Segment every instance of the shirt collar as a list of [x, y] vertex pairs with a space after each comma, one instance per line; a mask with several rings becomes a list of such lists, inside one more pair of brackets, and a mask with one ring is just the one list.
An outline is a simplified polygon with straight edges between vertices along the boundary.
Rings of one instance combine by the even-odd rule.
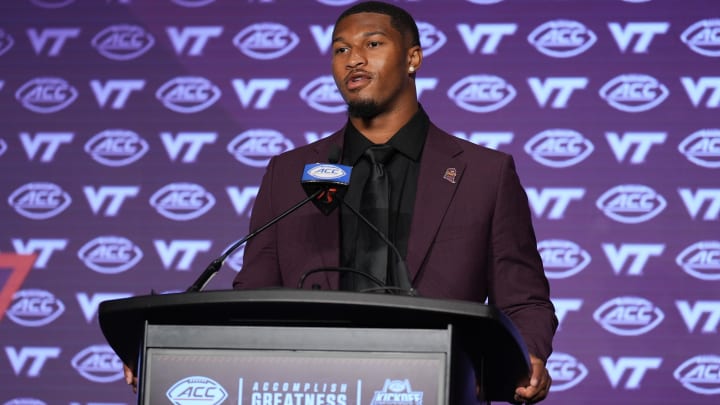
[[[425, 141], [429, 125], [429, 119], [421, 105], [418, 110], [409, 121], [394, 134], [387, 143], [393, 146], [397, 151], [413, 161], [419, 161]], [[351, 165], [355, 165], [367, 148], [374, 144], [359, 132], [348, 119], [344, 134], [344, 140], [343, 163]]]

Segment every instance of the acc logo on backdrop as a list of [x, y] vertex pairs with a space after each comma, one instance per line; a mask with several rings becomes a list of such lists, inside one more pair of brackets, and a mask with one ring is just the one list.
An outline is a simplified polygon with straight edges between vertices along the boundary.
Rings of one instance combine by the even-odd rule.
[[114, 352], [108, 345], [94, 345], [86, 348], [74, 356], [71, 361], [72, 365], [81, 376], [88, 380], [99, 383], [108, 383], [120, 380], [124, 378], [123, 366], [121, 361]]
[[552, 385], [550, 389], [551, 392], [564, 391], [569, 389], [579, 384], [588, 374], [587, 367], [581, 362], [569, 354], [557, 352], [554, 352], [548, 359], [547, 368], [552, 379]]
[[568, 278], [578, 273], [587, 267], [591, 261], [591, 257], [589, 253], [574, 242], [566, 240], [545, 240], [538, 243], [537, 248], [542, 259], [547, 277], [551, 279], [559, 279]]
[[71, 4], [75, 2], [75, 0], [31, 0], [32, 3], [39, 7], [46, 8], [61, 8]]
[[459, 107], [468, 111], [480, 113], [485, 113], [499, 110], [513, 100], [516, 95], [516, 91], [513, 86], [500, 77], [492, 75], [470, 75], [462, 79], [451, 86], [447, 93], [448, 97], [454, 101]]
[[275, 59], [282, 57], [294, 49], [300, 42], [298, 35], [287, 27], [279, 23], [267, 22], [253, 24], [245, 28], [236, 35], [233, 39], [233, 44], [244, 54], [254, 59], [264, 60]]
[[447, 41], [446, 35], [432, 24], [425, 22], [418, 22], [417, 25], [423, 50], [423, 56], [427, 57], [442, 48]]
[[227, 398], [228, 394], [226, 390], [216, 381], [210, 378], [202, 376], [190, 376], [178, 381], [166, 392], [166, 396], [172, 404], [181, 405], [188, 405], [192, 404], [205, 405], [216, 405], [220, 404]]
[[192, 183], [171, 183], [156, 191], [150, 198], [150, 203], [156, 210], [161, 215], [169, 219], [177, 221], [185, 221], [197, 218], [208, 212], [214, 205], [216, 201], [214, 196], [200, 185]]
[[608, 217], [618, 222], [630, 224], [634, 224], [647, 221], [658, 215], [667, 205], [665, 198], [650, 187], [643, 185], [618, 185], [602, 194], [596, 202], [596, 206]]
[[31, 79], [27, 82], [16, 91], [15, 98], [20, 102], [23, 107], [37, 113], [47, 114], [57, 112], [69, 106], [78, 98], [78, 90], [62, 78], [46, 77]]
[[676, 257], [676, 263], [688, 274], [698, 279], [702, 280], [711, 281], [720, 280], [720, 241], [701, 241], [687, 247]]
[[1, 138], [0, 139], [0, 156], [2, 156], [7, 150], [7, 144], [5, 140]]
[[78, 254], [78, 258], [89, 268], [101, 274], [117, 274], [126, 271], [136, 265], [143, 258], [143, 253], [140, 247], [127, 238], [116, 236], [100, 236], [88, 242], [79, 249]]
[[45, 182], [28, 183], [15, 190], [8, 198], [8, 203], [21, 215], [29, 219], [42, 220], [54, 217], [66, 209], [72, 202], [71, 196], [59, 186], [53, 183]]
[[142, 27], [135, 25], [120, 24], [107, 27], [95, 35], [91, 41], [91, 45], [103, 56], [111, 60], [122, 61], [131, 60], [139, 57], [146, 53], [155, 43], [154, 37]]
[[528, 39], [529, 43], [542, 53], [548, 56], [556, 58], [567, 58], [576, 56], [588, 50], [597, 40], [596, 34], [591, 30], [581, 23], [576, 21], [559, 19], [547, 22], [537, 27], [529, 34]]
[[524, 146], [525, 152], [542, 165], [555, 168], [563, 168], [572, 166], [579, 163], [589, 156], [593, 152], [594, 148], [593, 144], [579, 132], [569, 129], [549, 129], [539, 133], [530, 139]]
[[669, 91], [667, 87], [652, 76], [641, 74], [624, 74], [616, 77], [607, 82], [599, 91], [599, 95], [612, 107], [622, 111], [635, 113], [649, 110], [654, 108], [663, 102], [669, 95]]
[[699, 355], [689, 359], [682, 363], [673, 373], [674, 378], [687, 389], [696, 393], [706, 395], [711, 395], [720, 394], [720, 376], [718, 370], [720, 370], [720, 356], [707, 354], [705, 355]]
[[0, 56], [4, 54], [12, 48], [14, 44], [14, 40], [13, 37], [2, 29], [0, 29]]
[[14, 398], [4, 403], [3, 405], [47, 405], [45, 402], [37, 399], [31, 398]]
[[240, 247], [227, 258], [225, 264], [229, 265], [235, 272], [241, 271], [243, 266], [243, 260], [245, 245], [243, 245]]
[[207, 79], [202, 77], [192, 76], [174, 78], [162, 85], [155, 94], [157, 99], [167, 108], [176, 112], [186, 114], [195, 113], [206, 109], [213, 105], [220, 97], [222, 92], [220, 88]]
[[188, 8], [201, 7], [205, 6], [214, 2], [216, 0], [172, 0], [175, 4]]
[[227, 151], [240, 162], [252, 167], [266, 167], [272, 157], [279, 154], [294, 148], [293, 143], [281, 133], [275, 130], [269, 129], [250, 129], [236, 136], [227, 146]]
[[18, 291], [14, 294], [12, 302], [6, 313], [11, 320], [20, 325], [30, 327], [39, 327], [47, 325], [57, 319], [65, 310], [65, 306], [61, 300], [57, 298], [51, 293], [47, 291], [38, 289], [27, 289]]
[[605, 329], [614, 334], [622, 336], [638, 336], [649, 332], [662, 322], [664, 318], [664, 314], [660, 309], [647, 299], [636, 297], [629, 297], [617, 297], [608, 301], [599, 307], [593, 314], [593, 319]]
[[715, 57], [720, 57], [720, 35], [717, 34], [720, 29], [720, 19], [705, 19], [697, 22], [688, 27], [681, 35], [681, 40], [693, 51], [704, 56]]
[[678, 146], [678, 150], [691, 162], [697, 165], [708, 168], [720, 168], [720, 129], [702, 129], [695, 132], [684, 139]]
[[321, 76], [313, 80], [302, 88], [300, 92], [300, 97], [312, 108], [318, 111], [326, 113], [339, 113], [347, 111], [347, 106], [340, 93], [336, 85], [332, 76], [331, 75]]
[[148, 143], [136, 133], [130, 130], [116, 129], [108, 129], [97, 134], [87, 141], [84, 146], [85, 152], [89, 154], [94, 160], [103, 165], [113, 167], [117, 167], [129, 165], [141, 158], [149, 149]]

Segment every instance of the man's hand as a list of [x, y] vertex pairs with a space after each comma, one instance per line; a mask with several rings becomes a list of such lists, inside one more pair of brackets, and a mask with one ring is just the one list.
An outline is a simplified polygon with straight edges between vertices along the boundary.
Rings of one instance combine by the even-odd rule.
[[137, 378], [129, 367], [125, 365], [123, 365], [125, 380], [127, 384], [132, 386], [133, 392], [133, 393], [137, 393]]
[[530, 385], [523, 387], [518, 387], [515, 392], [515, 400], [519, 403], [531, 404], [544, 400], [549, 391], [552, 381], [548, 371], [545, 367], [545, 363], [540, 359], [531, 354], [530, 353], [531, 373]]

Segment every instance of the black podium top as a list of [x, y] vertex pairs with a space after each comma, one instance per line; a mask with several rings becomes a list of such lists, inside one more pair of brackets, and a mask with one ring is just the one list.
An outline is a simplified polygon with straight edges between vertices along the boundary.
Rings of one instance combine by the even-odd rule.
[[151, 295], [101, 302], [99, 309], [99, 324], [109, 344], [125, 364], [135, 369], [143, 338], [146, 324], [175, 325], [222, 325], [348, 327], [377, 328], [444, 329], [450, 325], [462, 348], [476, 364], [482, 363], [486, 372], [484, 379], [489, 399], [506, 400], [516, 386], [527, 383], [529, 366], [527, 350], [521, 337], [510, 320], [494, 307], [465, 301], [435, 299], [395, 295], [334, 291], [315, 291], [279, 288], [241, 291], [229, 290]]

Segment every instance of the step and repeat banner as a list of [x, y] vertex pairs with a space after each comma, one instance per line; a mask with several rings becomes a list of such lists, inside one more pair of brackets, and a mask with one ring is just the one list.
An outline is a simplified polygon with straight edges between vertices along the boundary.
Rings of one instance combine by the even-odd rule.
[[[184, 290], [225, 248], [245, 235], [261, 176], [270, 157], [320, 139], [344, 125], [345, 107], [330, 75], [331, 32], [334, 19], [353, 0], [11, 0], [0, 4], [0, 382], [0, 404], [132, 404], [136, 398], [123, 382], [121, 364], [104, 340], [97, 323], [98, 304], [104, 300]], [[529, 198], [538, 239], [560, 325], [548, 366], [554, 382], [547, 404], [703, 404], [720, 403], [720, 6], [718, 0], [395, 0], [417, 18], [426, 57], [416, 79], [420, 100], [434, 122], [461, 139], [513, 154]], [[166, 404], [221, 404], [221, 388], [201, 378], [188, 378], [169, 391]], [[258, 404], [285, 388], [321, 386], [309, 376], [307, 381], [260, 382]], [[242, 266], [242, 251], [230, 258], [209, 289], [227, 289]], [[316, 395], [286, 395], [283, 404], [330, 404]], [[412, 380], [390, 384], [401, 392], [412, 393]], [[416, 404], [417, 395], [384, 396], [406, 399], [392, 404]]]

